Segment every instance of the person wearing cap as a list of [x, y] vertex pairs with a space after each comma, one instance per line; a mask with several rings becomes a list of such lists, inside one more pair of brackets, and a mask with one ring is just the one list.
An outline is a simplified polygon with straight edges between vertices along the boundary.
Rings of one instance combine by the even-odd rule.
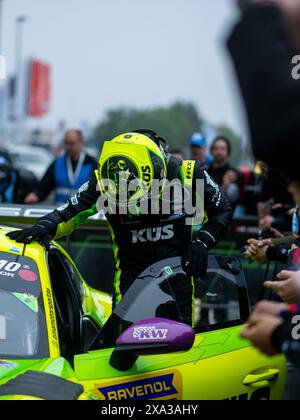
[[190, 138], [190, 143], [192, 159], [198, 161], [199, 161], [202, 166], [207, 168], [212, 162], [212, 160], [207, 154], [207, 142], [206, 138], [203, 134], [199, 132], [200, 133], [194, 133]]
[[32, 173], [28, 171], [23, 169], [19, 170], [15, 169], [7, 159], [0, 155], [0, 203], [9, 204], [24, 204], [25, 198], [28, 194], [35, 186], [37, 181], [35, 177]]

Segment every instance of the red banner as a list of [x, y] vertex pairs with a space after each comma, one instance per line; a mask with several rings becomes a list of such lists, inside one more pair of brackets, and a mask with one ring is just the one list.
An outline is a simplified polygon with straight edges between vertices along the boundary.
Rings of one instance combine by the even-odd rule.
[[51, 84], [51, 69], [49, 65], [42, 62], [36, 60], [32, 60], [30, 64], [29, 79], [29, 98], [28, 115], [31, 117], [41, 117], [45, 115], [49, 112], [50, 108]]

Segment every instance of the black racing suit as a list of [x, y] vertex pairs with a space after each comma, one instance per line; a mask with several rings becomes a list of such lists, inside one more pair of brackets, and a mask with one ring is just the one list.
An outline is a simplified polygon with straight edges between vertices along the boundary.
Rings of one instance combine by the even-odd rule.
[[[186, 214], [176, 214], [172, 212], [167, 215], [143, 215], [139, 216], [106, 214], [113, 244], [116, 271], [114, 285], [114, 306], [119, 303], [122, 297], [138, 276], [146, 269], [153, 264], [164, 259], [182, 256], [186, 248], [192, 241], [192, 226], [186, 226]], [[226, 232], [232, 220], [232, 210], [225, 196], [217, 185], [201, 167], [199, 163], [190, 161], [190, 166], [176, 158], [170, 157], [168, 163], [168, 180], [171, 181], [175, 179], [182, 180], [185, 176], [183, 168], [193, 168], [188, 174], [191, 178], [191, 189], [196, 190], [196, 179], [204, 180], [204, 205], [207, 218], [206, 222], [196, 235], [210, 249], [216, 245], [221, 235]], [[97, 182], [95, 174], [67, 204], [56, 210], [63, 223], [58, 227], [56, 238], [63, 236], [69, 233], [86, 220], [91, 215], [98, 213], [99, 209], [96, 204], [99, 197], [99, 189], [97, 192]]]

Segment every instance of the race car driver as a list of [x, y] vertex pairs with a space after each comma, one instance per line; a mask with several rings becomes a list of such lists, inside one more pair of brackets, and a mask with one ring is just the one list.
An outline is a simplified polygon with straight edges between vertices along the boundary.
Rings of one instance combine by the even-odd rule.
[[[117, 180], [121, 173], [125, 173], [127, 179], [140, 179], [145, 188], [139, 188], [130, 199], [136, 198], [138, 203], [149, 199], [153, 180], [178, 180], [184, 185], [190, 184], [192, 192], [196, 194], [196, 180], [204, 180], [204, 209], [207, 218], [197, 234], [192, 235], [193, 227], [187, 224], [187, 214], [173, 211], [166, 215], [159, 210], [156, 214], [139, 214], [138, 209], [135, 214], [128, 212], [107, 212], [106, 216], [112, 237], [115, 262], [115, 274], [113, 304], [117, 305], [134, 281], [146, 268], [163, 259], [181, 256], [183, 269], [191, 277], [200, 277], [206, 275], [208, 260], [208, 251], [216, 245], [221, 235], [227, 231], [232, 220], [232, 211], [229, 203], [220, 189], [197, 161], [185, 161], [172, 157], [168, 154], [166, 141], [150, 130], [140, 130], [121, 135], [109, 142], [105, 142], [99, 162], [99, 168], [87, 183], [64, 205], [47, 216], [40, 219], [36, 225], [30, 228], [9, 233], [9, 237], [17, 242], [27, 244], [38, 240], [48, 249], [52, 238], [56, 239], [69, 234], [91, 216], [99, 212], [99, 198], [108, 191], [101, 185], [104, 179], [114, 180], [116, 188], [118, 190]], [[121, 207], [120, 195], [116, 194], [115, 204], [117, 209]], [[192, 324], [191, 313], [186, 318], [186, 323]], [[191, 286], [188, 293], [192, 297]], [[182, 300], [185, 292], [182, 288]]]

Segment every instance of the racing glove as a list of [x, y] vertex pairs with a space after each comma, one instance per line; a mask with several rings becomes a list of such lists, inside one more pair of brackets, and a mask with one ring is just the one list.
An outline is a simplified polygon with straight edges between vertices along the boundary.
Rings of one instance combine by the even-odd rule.
[[196, 239], [188, 246], [183, 256], [182, 261], [182, 267], [185, 272], [190, 276], [199, 277], [204, 277], [206, 274], [208, 266], [208, 248], [206, 244], [199, 239]]
[[57, 227], [62, 221], [62, 217], [58, 211], [54, 211], [54, 212], [38, 220], [38, 223], [32, 227], [17, 231], [9, 232], [6, 236], [15, 241], [19, 243], [29, 244], [35, 241], [37, 241], [48, 250], [50, 249], [50, 244], [51, 238], [55, 236]]

